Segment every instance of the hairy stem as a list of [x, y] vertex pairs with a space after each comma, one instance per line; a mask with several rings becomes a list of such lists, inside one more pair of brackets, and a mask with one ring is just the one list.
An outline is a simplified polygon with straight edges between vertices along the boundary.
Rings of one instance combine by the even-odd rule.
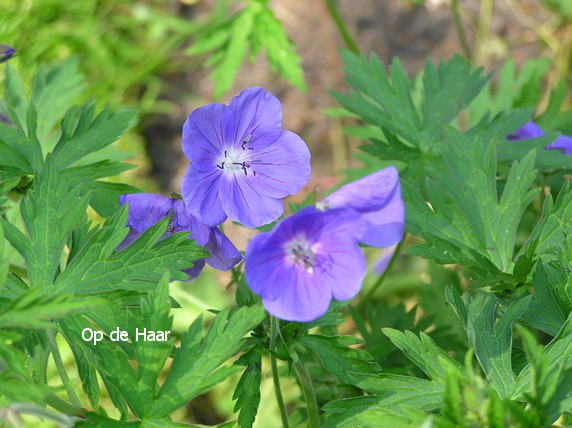
[[401, 251], [401, 249], [406, 238], [406, 234], [404, 234], [402, 240], [398, 243], [390, 260], [386, 268], [382, 274], [364, 297], [360, 301], [357, 306], [357, 309], [361, 309], [371, 298], [377, 290], [383, 283], [388, 275]]
[[308, 426], [311, 428], [319, 428], [320, 426], [319, 412], [315, 394], [313, 384], [309, 374], [304, 364], [298, 360], [293, 366], [299, 380], [307, 407], [308, 421]]
[[466, 37], [461, 16], [460, 14], [458, 0], [452, 0], [451, 7], [453, 15], [455, 27], [461, 47], [466, 58], [469, 60], [471, 59], [471, 53]]
[[283, 428], [289, 428], [285, 405], [283, 399], [281, 391], [280, 383], [280, 379], [278, 374], [277, 363], [276, 359], [273, 353], [275, 350], [279, 327], [279, 321], [275, 316], [270, 316], [270, 351], [271, 349], [270, 356], [272, 373], [276, 398], [279, 409], [282, 422]]
[[47, 335], [53, 358], [54, 361], [59, 374], [62, 380], [64, 387], [71, 402], [75, 406], [81, 408], [82, 405], [79, 399], [74, 390], [66, 371], [56, 340], [54, 332], [51, 330], [47, 330]]
[[360, 53], [357, 45], [349, 33], [339, 13], [336, 5], [334, 0], [325, 0], [326, 7], [338, 30], [347, 48], [355, 54], [358, 55]]

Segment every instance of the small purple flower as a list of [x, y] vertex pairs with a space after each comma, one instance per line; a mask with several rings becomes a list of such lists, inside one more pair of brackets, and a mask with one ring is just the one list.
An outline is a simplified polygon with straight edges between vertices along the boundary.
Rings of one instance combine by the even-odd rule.
[[13, 57], [15, 53], [15, 49], [11, 47], [4, 45], [0, 44], [0, 63], [2, 63], [7, 61]]
[[166, 197], [161, 195], [140, 193], [141, 194], [124, 194], [119, 197], [120, 204], [128, 203], [128, 225], [130, 229], [129, 233], [118, 249], [123, 249], [137, 238], [147, 229], [165, 217], [172, 216], [163, 238], [177, 232], [188, 232], [197, 245], [203, 246], [209, 253], [209, 258], [195, 261], [193, 267], [183, 271], [192, 279], [197, 277], [206, 263], [216, 269], [225, 271], [230, 269], [242, 260], [242, 256], [227, 237], [216, 227], [208, 227], [201, 223], [187, 211], [182, 200]]
[[278, 223], [271, 232], [261, 233], [251, 239], [247, 246], [245, 258], [245, 274], [247, 283], [252, 291], [261, 297], [263, 305], [269, 313], [283, 320], [306, 322], [314, 320], [326, 312], [332, 299], [347, 300], [355, 296], [359, 291], [366, 272], [366, 261], [355, 237], [362, 234], [365, 225], [359, 214], [352, 210], [334, 209], [320, 212], [313, 207], [307, 207]]
[[319, 209], [342, 208], [351, 209], [359, 213], [367, 225], [362, 235], [358, 237], [360, 242], [373, 247], [385, 248], [396, 244], [402, 239], [404, 227], [404, 206], [401, 196], [399, 178], [397, 170], [391, 166], [343, 186], [331, 194], [321, 202], [317, 204]]
[[[516, 130], [514, 134], [507, 136], [507, 140], [523, 140], [537, 138], [544, 136], [545, 134], [541, 128], [532, 121], [529, 122], [517, 130]], [[547, 149], [561, 149], [565, 155], [572, 155], [572, 138], [565, 135], [559, 135], [554, 142], [544, 148]]]
[[228, 106], [222, 104], [210, 104], [192, 111], [184, 125], [182, 141], [183, 150], [190, 163], [182, 184], [182, 195], [188, 210], [200, 221], [210, 227], [223, 223], [227, 217], [247, 227], [256, 227], [273, 222], [283, 213], [283, 197], [297, 193], [308, 181], [310, 174], [310, 154], [303, 140], [295, 134], [281, 129], [281, 105], [277, 98], [259, 87], [243, 90]]

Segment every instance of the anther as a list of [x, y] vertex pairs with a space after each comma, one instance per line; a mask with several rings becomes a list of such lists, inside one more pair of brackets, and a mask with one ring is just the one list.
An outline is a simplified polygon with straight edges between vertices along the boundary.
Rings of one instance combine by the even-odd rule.
[[[249, 143], [250, 139], [251, 141], [252, 135], [250, 134], [248, 134], [243, 141], [241, 145], [242, 150], [246, 150], [244, 146]], [[254, 150], [251, 148], [249, 148], [249, 150]]]

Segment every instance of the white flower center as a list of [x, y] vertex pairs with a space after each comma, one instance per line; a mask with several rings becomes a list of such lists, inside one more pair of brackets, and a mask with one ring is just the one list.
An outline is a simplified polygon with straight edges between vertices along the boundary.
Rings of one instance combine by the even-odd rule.
[[299, 236], [286, 244], [285, 249], [288, 259], [293, 263], [303, 266], [306, 271], [310, 274], [314, 274], [314, 269], [316, 265], [316, 257], [313, 249], [311, 243], [308, 242], [305, 237]]
[[230, 149], [225, 150], [222, 156], [218, 160], [217, 167], [229, 174], [235, 174], [242, 171], [247, 177], [249, 170], [252, 175], [256, 176], [256, 172], [251, 169], [251, 163], [248, 154], [248, 150], [254, 150], [250, 148], [246, 146], [250, 141], [252, 135], [247, 135], [241, 145], [240, 150]]

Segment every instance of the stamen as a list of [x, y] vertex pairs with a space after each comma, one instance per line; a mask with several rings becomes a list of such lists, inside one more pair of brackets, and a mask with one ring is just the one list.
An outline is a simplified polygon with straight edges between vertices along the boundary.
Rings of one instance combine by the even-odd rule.
[[252, 163], [260, 162], [259, 160], [255, 160], [251, 161], [240, 151], [231, 151], [230, 153], [225, 150], [224, 152], [225, 156], [224, 158], [219, 158], [221, 164], [216, 164], [217, 168], [221, 170], [242, 170], [247, 177], [249, 168], [255, 177], [256, 173], [251, 169]]
[[[245, 150], [245, 148], [244, 146], [249, 143], [252, 137], [252, 135], [250, 134], [248, 134], [243, 141], [241, 145], [242, 150]], [[249, 150], [254, 150], [251, 148], [249, 148]]]
[[312, 274], [314, 273], [317, 264], [315, 255], [310, 243], [303, 238], [298, 238], [294, 240], [289, 242], [286, 247], [286, 251], [290, 259], [293, 263], [298, 264], [303, 266], [307, 273]]

